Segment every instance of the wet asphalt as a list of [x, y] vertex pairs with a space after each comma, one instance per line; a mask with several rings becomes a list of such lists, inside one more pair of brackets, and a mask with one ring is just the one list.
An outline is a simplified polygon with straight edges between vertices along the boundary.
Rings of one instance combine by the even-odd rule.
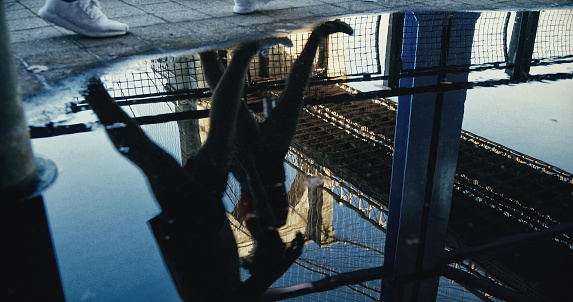
[[383, 0], [373, 1], [351, 0], [276, 0], [270, 2], [253, 14], [239, 15], [232, 12], [233, 0], [101, 0], [102, 10], [109, 18], [127, 23], [131, 28], [127, 35], [109, 38], [87, 38], [46, 22], [38, 16], [37, 12], [45, 0], [0, 0], [4, 9], [24, 101], [33, 96], [65, 87], [66, 81], [132, 58], [175, 55], [207, 47], [228, 47], [240, 40], [293, 31], [308, 27], [319, 21], [349, 15], [431, 10], [452, 11], [475, 10], [536, 10], [573, 8], [573, 0], [478, 0]]

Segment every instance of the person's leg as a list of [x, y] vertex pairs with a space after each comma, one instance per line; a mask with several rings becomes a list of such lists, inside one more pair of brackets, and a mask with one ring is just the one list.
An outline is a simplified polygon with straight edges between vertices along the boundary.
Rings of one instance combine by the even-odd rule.
[[[219, 58], [219, 56], [216, 51], [207, 51], [199, 54], [205, 79], [210, 89], [214, 91], [222, 77], [225, 71], [225, 68]], [[241, 102], [238, 114], [237, 123], [237, 134], [239, 143], [245, 144], [255, 136], [259, 129], [258, 124], [249, 110], [245, 102]]]
[[85, 97], [86, 102], [98, 117], [100, 122], [105, 128], [110, 139], [118, 151], [143, 170], [144, 174], [152, 174], [160, 167], [164, 167], [168, 170], [174, 170], [175, 174], [180, 166], [174, 158], [154, 143], [134, 121], [115, 103], [99, 79], [93, 78], [89, 81]]
[[[92, 79], [88, 85], [86, 100], [99, 119], [117, 150], [140, 168], [144, 173], [161, 208], [161, 213], [149, 221], [151, 228], [162, 253], [163, 257], [179, 293], [186, 301], [199, 300], [203, 301], [211, 299], [226, 301], [230, 299], [240, 283], [238, 252], [233, 234], [225, 215], [225, 210], [221, 199], [222, 195], [210, 189], [222, 186], [213, 182], [199, 184], [203, 179], [193, 171], [185, 171], [177, 161], [147, 137], [143, 130], [114, 102], [99, 79]], [[219, 180], [224, 188], [226, 180], [226, 172], [224, 178]]]
[[[260, 125], [260, 129], [256, 134], [256, 139], [244, 145], [253, 155], [257, 169], [257, 175], [265, 193], [265, 206], [270, 208], [272, 215], [261, 216], [261, 209], [257, 210], [254, 205], [258, 198], [251, 192], [242, 188], [241, 193], [241, 201], [255, 200], [255, 203], [240, 202], [239, 207], [240, 212], [246, 222], [247, 226], [256, 239], [258, 235], [257, 226], [262, 225], [262, 228], [271, 227], [277, 228], [285, 224], [288, 215], [289, 205], [284, 184], [285, 178], [283, 162], [296, 129], [303, 103], [303, 99], [313, 68], [313, 61], [318, 47], [322, 40], [332, 33], [341, 32], [352, 34], [351, 26], [339, 21], [333, 21], [324, 23], [314, 29], [303, 50], [293, 65], [287, 81], [287, 85], [280, 97], [278, 106], [273, 110], [267, 120]], [[250, 214], [255, 211], [255, 215]]]
[[40, 17], [47, 21], [82, 35], [90, 37], [106, 37], [122, 35], [126, 34], [129, 29], [128, 25], [117, 21], [109, 20], [105, 14], [101, 10], [98, 0], [46, 0], [44, 6], [40, 9], [38, 13]]
[[236, 49], [228, 66], [213, 92], [211, 100], [210, 119], [210, 128], [207, 140], [194, 159], [194, 167], [206, 175], [219, 174], [229, 169], [234, 155], [235, 139], [236, 133], [237, 117], [241, 104], [241, 98], [248, 69], [251, 61], [255, 54], [263, 48], [269, 47], [276, 44], [291, 44], [288, 38], [273, 38], [254, 40], [241, 43]]
[[[99, 119], [100, 123], [104, 126], [111, 141], [120, 153], [140, 168], [147, 178], [151, 188], [161, 208], [167, 210], [180, 211], [174, 208], [184, 206], [176, 201], [184, 198], [182, 190], [170, 188], [188, 188], [188, 176], [175, 159], [150, 139], [145, 133], [113, 100], [99, 79], [93, 78], [88, 84], [85, 99]], [[203, 206], [207, 208], [208, 204]]]
[[223, 75], [225, 71], [225, 68], [219, 57], [218, 51], [207, 51], [199, 53], [200, 59], [204, 77], [211, 91], [214, 91]]
[[341, 32], [352, 35], [353, 31], [349, 25], [337, 20], [323, 23], [313, 30], [303, 50], [293, 65], [287, 80], [286, 88], [279, 98], [278, 104], [273, 110], [270, 115], [261, 126], [262, 135], [268, 139], [264, 147], [269, 156], [276, 156], [276, 159], [282, 161], [287, 152], [295, 132], [303, 104], [303, 100], [310, 78], [313, 67], [313, 61], [320, 43], [329, 35], [334, 33]]
[[289, 207], [284, 186], [285, 176], [283, 161], [295, 131], [303, 103], [303, 97], [310, 78], [314, 58], [320, 42], [330, 34], [338, 32], [352, 33], [352, 29], [346, 24], [338, 21], [324, 23], [317, 27], [312, 33], [300, 56], [292, 66], [285, 90], [281, 95], [279, 104], [261, 126], [254, 139], [243, 146], [241, 163], [246, 173], [249, 191], [242, 189], [239, 210], [244, 219], [246, 226], [258, 243], [253, 258], [248, 267], [251, 273], [256, 275], [274, 266], [288, 257], [288, 253], [285, 254], [285, 246], [278, 233], [278, 228], [286, 223]]
[[[237, 150], [243, 149], [239, 151], [232, 165], [231, 170], [235, 178], [241, 185], [241, 196], [237, 204], [237, 208], [247, 228], [253, 236], [257, 237], [260, 232], [260, 225], [257, 220], [252, 219], [255, 204], [261, 205], [261, 203], [255, 203], [253, 195], [259, 200], [266, 200], [265, 193], [260, 190], [260, 186], [255, 185], [252, 189], [250, 183], [258, 184], [258, 172], [253, 166], [251, 153], [245, 153], [249, 150], [240, 147], [245, 145], [247, 138], [255, 137], [258, 130], [258, 124], [254, 119], [244, 102], [240, 100], [240, 107], [238, 112], [237, 125], [237, 133], [238, 139], [237, 146]], [[220, 59], [216, 51], [207, 51], [199, 54], [205, 80], [212, 91], [217, 87], [225, 72], [225, 68]], [[250, 193], [254, 189], [254, 194]], [[237, 82], [241, 80], [237, 78]], [[241, 97], [241, 94], [236, 97]]]

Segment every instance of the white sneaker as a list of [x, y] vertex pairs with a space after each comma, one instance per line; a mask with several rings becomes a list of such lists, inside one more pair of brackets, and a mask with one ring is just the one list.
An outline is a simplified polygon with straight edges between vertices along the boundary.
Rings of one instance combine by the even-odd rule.
[[267, 3], [271, 1], [272, 0], [234, 0], [235, 6], [234, 4], [233, 12], [239, 14], [248, 14], [253, 12], [257, 10], [262, 6]]
[[77, 0], [70, 2], [62, 0], [46, 0], [45, 5], [39, 10], [38, 14], [45, 20], [72, 31], [88, 37], [107, 37], [127, 34], [129, 28], [126, 24], [116, 21], [109, 20], [105, 14], [101, 10], [99, 0]]

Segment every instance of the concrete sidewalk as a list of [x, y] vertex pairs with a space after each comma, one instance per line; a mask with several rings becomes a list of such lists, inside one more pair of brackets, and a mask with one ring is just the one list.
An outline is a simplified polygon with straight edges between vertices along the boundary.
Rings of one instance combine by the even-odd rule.
[[[208, 46], [229, 46], [238, 40], [290, 31], [306, 27], [321, 20], [348, 15], [418, 10], [528, 10], [573, 8], [573, 2], [569, 0], [483, 0], [478, 2], [469, 0], [411, 0], [392, 0], [372, 2], [357, 0], [278, 0], [270, 2], [258, 12], [247, 15], [232, 14], [233, 0], [103, 0], [102, 9], [109, 18], [127, 23], [130, 27], [130, 33], [121, 37], [93, 39], [81, 36], [46, 22], [37, 15], [37, 11], [44, 4], [44, 0], [1, 0], [4, 7], [24, 99], [56, 86], [63, 80], [93, 69], [110, 65], [123, 59], [139, 55], [163, 55]], [[29, 66], [47, 66], [45, 71], [35, 73], [28, 71]]]

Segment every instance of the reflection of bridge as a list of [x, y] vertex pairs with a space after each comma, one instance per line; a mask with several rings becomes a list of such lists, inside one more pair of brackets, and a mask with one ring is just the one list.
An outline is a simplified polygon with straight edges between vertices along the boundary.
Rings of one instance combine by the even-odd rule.
[[[461, 139], [448, 234], [448, 247], [457, 249], [486, 243], [504, 236], [542, 229], [570, 220], [573, 215], [573, 180], [572, 175], [542, 162], [469, 133], [464, 132]], [[387, 205], [390, 183], [392, 160], [392, 144], [395, 121], [395, 105], [390, 101], [382, 99], [343, 105], [320, 105], [307, 107], [300, 122], [295, 140], [296, 148], [370, 196], [374, 197], [379, 209]], [[556, 277], [565, 274], [573, 268], [573, 239], [563, 236], [545, 244], [474, 259], [492, 275], [510, 286], [522, 289], [531, 294], [544, 296], [551, 292], [566, 297], [568, 288], [565, 281]], [[371, 215], [368, 210], [362, 210], [365, 216]], [[550, 257], [540, 257], [540, 255], [553, 255]], [[514, 257], [514, 253], [519, 253], [520, 257]], [[385, 219], [374, 218], [381, 222]]]

